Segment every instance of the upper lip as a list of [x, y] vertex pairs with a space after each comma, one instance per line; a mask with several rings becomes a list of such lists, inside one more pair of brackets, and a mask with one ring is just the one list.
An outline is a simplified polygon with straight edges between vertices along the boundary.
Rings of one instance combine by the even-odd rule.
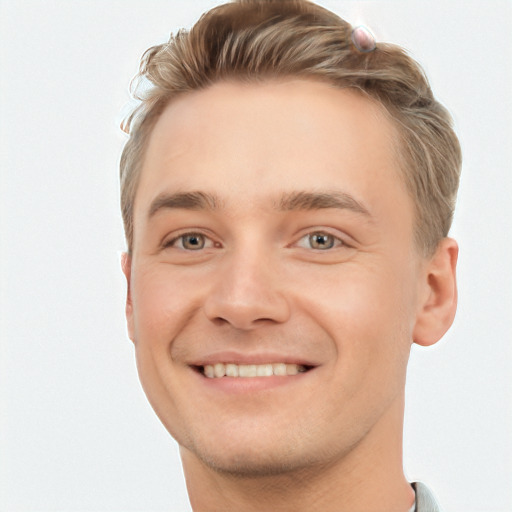
[[310, 360], [296, 355], [290, 355], [271, 352], [248, 354], [232, 351], [225, 351], [221, 352], [217, 352], [205, 355], [196, 359], [189, 364], [192, 366], [199, 366], [212, 365], [216, 363], [226, 363], [247, 365], [252, 364], [258, 364], [281, 363], [294, 364], [306, 366], [317, 366], [317, 364]]

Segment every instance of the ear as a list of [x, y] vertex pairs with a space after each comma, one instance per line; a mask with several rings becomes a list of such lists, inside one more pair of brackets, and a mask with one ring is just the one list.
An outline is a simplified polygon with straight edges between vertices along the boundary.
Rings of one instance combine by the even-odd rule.
[[121, 258], [121, 264], [122, 270], [126, 278], [127, 282], [127, 293], [125, 311], [127, 323], [128, 334], [133, 343], [134, 341], [133, 309], [131, 293], [131, 266], [132, 260], [131, 256], [127, 253], [122, 253]]
[[432, 258], [426, 262], [423, 274], [423, 280], [421, 287], [419, 307], [413, 332], [413, 342], [423, 346], [429, 346], [435, 344], [446, 332], [452, 324], [454, 320], [457, 304], [456, 266], [458, 255], [458, 246], [456, 241], [450, 238], [444, 238], [439, 244]]

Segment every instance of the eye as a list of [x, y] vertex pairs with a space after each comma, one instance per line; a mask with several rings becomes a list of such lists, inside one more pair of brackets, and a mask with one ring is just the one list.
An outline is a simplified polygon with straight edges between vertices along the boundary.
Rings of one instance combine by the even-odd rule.
[[200, 233], [186, 233], [180, 235], [166, 243], [165, 242], [165, 247], [172, 247], [189, 251], [198, 251], [205, 248], [214, 247], [215, 245], [212, 240]]
[[303, 248], [319, 250], [326, 250], [338, 247], [344, 246], [345, 244], [341, 239], [329, 233], [319, 231], [317, 232], [310, 233], [299, 239], [298, 246]]

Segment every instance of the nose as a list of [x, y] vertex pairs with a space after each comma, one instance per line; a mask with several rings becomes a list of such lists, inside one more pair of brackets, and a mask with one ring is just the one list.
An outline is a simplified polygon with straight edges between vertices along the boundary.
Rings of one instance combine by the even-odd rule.
[[290, 308], [277, 272], [269, 260], [245, 253], [226, 260], [218, 271], [213, 286], [204, 303], [204, 311], [209, 320], [218, 323], [228, 324], [239, 330], [251, 330], [265, 324], [286, 322], [290, 315]]

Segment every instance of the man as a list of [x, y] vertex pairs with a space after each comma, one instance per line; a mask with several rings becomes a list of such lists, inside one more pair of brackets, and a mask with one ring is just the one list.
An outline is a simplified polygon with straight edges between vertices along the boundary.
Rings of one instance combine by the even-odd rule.
[[125, 127], [131, 133], [121, 160], [122, 208], [128, 246], [122, 265], [129, 286], [126, 307], [129, 335], [135, 346], [139, 375], [147, 397], [164, 425], [179, 444], [191, 503], [194, 512], [236, 511], [419, 512], [439, 510], [429, 491], [423, 484], [410, 484], [403, 475], [402, 438], [406, 367], [412, 342], [428, 346], [438, 341], [452, 323], [456, 307], [455, 269], [458, 250], [456, 242], [448, 237], [461, 165], [460, 149], [447, 112], [434, 98], [420, 67], [397, 46], [375, 43], [369, 31], [353, 28], [334, 14], [310, 2], [249, 0], [223, 5], [208, 11], [191, 30], [145, 52], [139, 73], [153, 84]]

